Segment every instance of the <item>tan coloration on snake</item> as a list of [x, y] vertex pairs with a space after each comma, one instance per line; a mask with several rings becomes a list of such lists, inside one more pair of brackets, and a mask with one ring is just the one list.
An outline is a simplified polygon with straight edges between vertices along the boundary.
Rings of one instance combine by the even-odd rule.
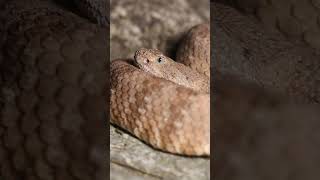
[[210, 82], [209, 77], [198, 72], [183, 64], [176, 62], [170, 58], [162, 54], [159, 50], [153, 49], [142, 49], [136, 51], [134, 59], [139, 68], [146, 72], [158, 77], [166, 79], [175, 83], [192, 89], [196, 91], [204, 92], [205, 93], [209, 93], [210, 89]]
[[[141, 49], [135, 53], [135, 61], [141, 69], [134, 66], [133, 61], [119, 60], [114, 60], [111, 65], [111, 83], [112, 87], [111, 102], [111, 116], [112, 122], [127, 130], [136, 136], [154, 147], [168, 152], [187, 155], [210, 155], [210, 108], [209, 81], [208, 77], [182, 64], [174, 62], [173, 60], [165, 56], [157, 50], [153, 50]], [[186, 38], [193, 37], [186, 42], [193, 43], [198, 43], [197, 34], [192, 34], [204, 28], [208, 28], [208, 24], [195, 26], [190, 32], [192, 35]], [[208, 54], [201, 54], [195, 62], [195, 57], [192, 58], [195, 63], [203, 64], [206, 59], [202, 58]], [[196, 48], [204, 48], [208, 52], [210, 47], [210, 43], [204, 43]], [[197, 51], [200, 49], [184, 49], [187, 51]], [[209, 38], [209, 34], [205, 37]]]
[[[106, 179], [105, 158], [105, 137], [100, 136], [106, 132], [101, 117], [105, 103], [100, 101], [104, 98], [105, 90], [99, 90], [106, 79], [101, 67], [105, 67], [104, 61], [105, 53], [105, 29], [101, 29], [74, 15], [44, 1], [15, 1], [0, 1], [1, 34], [0, 43], [1, 47], [0, 72], [1, 95], [0, 108], [1, 116], [0, 133], [0, 146], [1, 175], [5, 180], [25, 179]], [[243, 88], [225, 83], [215, 81], [220, 89], [221, 96], [216, 98], [216, 137], [216, 159], [219, 166], [215, 166], [217, 179], [285, 179], [289, 177], [304, 179], [317, 173], [319, 169], [318, 161], [319, 157], [318, 149], [313, 147], [318, 144], [319, 110], [289, 106], [276, 100], [257, 88]], [[112, 110], [113, 122], [125, 128], [155, 147], [174, 152], [189, 154], [207, 154], [209, 138], [209, 95], [199, 93], [163, 79], [153, 77], [122, 60], [112, 62], [112, 88], [120, 91], [113, 91]], [[193, 61], [202, 54], [199, 48], [197, 51], [187, 51], [185, 58], [179, 58], [182, 53], [178, 53], [177, 60], [181, 59]], [[180, 49], [188, 49], [199, 45], [191, 43], [183, 43]], [[261, 48], [256, 54], [269, 54], [270, 48]], [[266, 38], [265, 43], [275, 44], [280, 43]], [[317, 0], [295, 2], [311, 2], [318, 7]], [[100, 75], [92, 81], [92, 73]], [[206, 68], [210, 57], [205, 55], [208, 61], [203, 63]], [[311, 78], [316, 76], [315, 71], [309, 74]], [[269, 171], [276, 165], [278, 171]], [[304, 79], [293, 84], [309, 81]], [[315, 67], [311, 62], [306, 67]], [[288, 152], [289, 156], [283, 156], [283, 152]], [[238, 111], [230, 114], [230, 109]], [[312, 83], [303, 90], [315, 85]], [[281, 150], [274, 148], [278, 144]], [[138, 101], [141, 107], [135, 106]], [[254, 1], [248, 0], [242, 4]], [[92, 59], [98, 60], [93, 64]], [[256, 40], [256, 36], [250, 40]], [[189, 38], [192, 42], [195, 38]], [[314, 176], [316, 180], [320, 176]]]
[[[176, 61], [182, 63], [203, 74], [207, 76], [208, 77], [210, 77], [210, 48], [206, 48], [210, 43], [210, 28], [209, 24], [201, 24], [198, 28], [194, 28], [188, 33], [186, 38], [184, 38], [182, 42], [181, 42], [176, 55]], [[201, 59], [201, 61], [198, 60]]]

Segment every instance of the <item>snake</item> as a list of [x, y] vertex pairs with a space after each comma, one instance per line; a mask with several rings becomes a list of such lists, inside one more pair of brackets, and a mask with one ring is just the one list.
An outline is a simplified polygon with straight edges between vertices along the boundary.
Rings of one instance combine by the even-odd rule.
[[[29, 0], [0, 1], [1, 36], [0, 78], [0, 176], [5, 180], [28, 179], [32, 180], [73, 179], [107, 179], [108, 174], [106, 131], [105, 103], [107, 84], [106, 60], [107, 54], [106, 50], [108, 26], [107, 14], [100, 15], [105, 12], [106, 1], [75, 1], [73, 5], [67, 6], [51, 1]], [[76, 5], [88, 10], [70, 11], [69, 8]]]
[[303, 42], [303, 45], [319, 50], [320, 48], [320, 36], [319, 24], [318, 22], [320, 13], [319, 11], [320, 7], [320, 3], [316, 0], [304, 1], [286, 0], [282, 1], [270, 0], [247, 0], [243, 1], [237, 0], [217, 0], [214, 2], [222, 3], [230, 7], [232, 7], [244, 14], [248, 15], [255, 16], [261, 25], [269, 31], [276, 32], [281, 32], [285, 37], [294, 41]]
[[[108, 18], [104, 13], [110, 11], [102, 5], [107, 1], [80, 0], [68, 1], [71, 8], [75, 4], [81, 13], [80, 18], [77, 11], [70, 12], [68, 7], [62, 7], [50, 1], [31, 0], [27, 2], [20, 0], [7, 1], [3, 0], [0, 4], [1, 33], [0, 44], [1, 48], [0, 61], [0, 83], [1, 87], [0, 112], [1, 119], [0, 130], [0, 148], [1, 176], [5, 179], [106, 179], [106, 164], [105, 119], [106, 93], [105, 82], [121, 80], [109, 77], [105, 74], [106, 40], [105, 35], [108, 31]], [[209, 138], [197, 139], [199, 137], [207, 137], [210, 129], [204, 126], [209, 124], [208, 120], [209, 94], [204, 94], [151, 75], [139, 69], [130, 62], [116, 60], [111, 68], [124, 77], [120, 82], [132, 85], [132, 81], [126, 81], [131, 75], [135, 75], [137, 83], [141, 78], [148, 88], [136, 86], [136, 90], [142, 90], [156, 96], [153, 108], [155, 114], [165, 112], [163, 108], [169, 107], [156, 106], [159, 101], [163, 102], [159, 95], [164, 95], [177, 111], [186, 109], [196, 111], [190, 114], [201, 114], [203, 118], [195, 117], [191, 120], [183, 121], [182, 127], [190, 129], [182, 129], [179, 118], [175, 117], [167, 129], [163, 129], [161, 136], [152, 133], [160, 131], [151, 128], [160, 128], [164, 124], [154, 125], [152, 121], [146, 123], [148, 130], [141, 134], [137, 129], [134, 134], [157, 148], [184, 154], [209, 154], [208, 143]], [[237, 139], [229, 130], [229, 126], [233, 127], [236, 120], [229, 111], [230, 104], [217, 109], [217, 119], [223, 115], [226, 123], [217, 126], [224, 130], [217, 133], [227, 132], [225, 137], [235, 143], [228, 147], [220, 157], [229, 157], [228, 162], [221, 158], [221, 163], [233, 163], [229, 170], [238, 170], [238, 174], [230, 173], [219, 168], [221, 177], [245, 175], [243, 179], [253, 178], [249, 173], [241, 174], [243, 169], [233, 157], [232, 150], [238, 148]], [[273, 27], [278, 28], [281, 23], [276, 19], [284, 14], [278, 11], [277, 17], [269, 21], [268, 17], [275, 17], [265, 9], [271, 7], [277, 7], [277, 1], [262, 1], [258, 3], [248, 0], [232, 4], [235, 8], [261, 13], [259, 17], [265, 24], [271, 22]], [[225, 95], [231, 100], [223, 102], [238, 102], [237, 109], [242, 110], [244, 100], [251, 100], [253, 109], [239, 111], [244, 120], [248, 120], [248, 130], [262, 130], [260, 126], [246, 118], [249, 111], [253, 116], [259, 109], [255, 100], [242, 98], [250, 92], [260, 92], [256, 89], [245, 89], [238, 92], [231, 91]], [[313, 47], [317, 47], [318, 40], [311, 35], [317, 35], [317, 27], [311, 26], [310, 31], [298, 29], [297, 33], [290, 31], [296, 28], [286, 28], [296, 24], [296, 19], [292, 21], [280, 20], [289, 24], [280, 28], [283, 34], [293, 35], [295, 39], [303, 40]], [[200, 58], [191, 58], [206, 48], [197, 51], [190, 51], [183, 53], [181, 60], [189, 60], [185, 64], [200, 69], [202, 65], [207, 69], [205, 74], [210, 73], [207, 63], [191, 63]], [[312, 114], [318, 118], [317, 109], [298, 114], [303, 110], [284, 105], [283, 116], [288, 117], [293, 111], [298, 119]], [[313, 95], [316, 89], [309, 90], [314, 84], [301, 88], [302, 93], [297, 93], [308, 101], [317, 101], [318, 97]], [[304, 1], [304, 6], [295, 5], [295, 7], [311, 7], [308, 12], [313, 13], [318, 6], [317, 0]], [[134, 127], [142, 127], [141, 121], [118, 121], [134, 131]], [[275, 100], [268, 103], [261, 103], [261, 106], [269, 105], [268, 113], [279, 112], [279, 106], [275, 106]], [[257, 162], [254, 156], [246, 157], [246, 143], [242, 148], [245, 159]], [[299, 14], [286, 11], [285, 17], [296, 18]], [[115, 116], [118, 113], [126, 119], [126, 111], [114, 111]], [[253, 142], [260, 142], [256, 131], [248, 131], [258, 140]], [[316, 67], [308, 77], [316, 77]], [[313, 17], [312, 21], [297, 21], [300, 23], [317, 22]], [[123, 108], [128, 104], [130, 99], [124, 99]], [[246, 167], [247, 172], [251, 172], [253, 164]], [[275, 118], [272, 129], [279, 126]], [[309, 126], [317, 127], [316, 121], [312, 121]], [[262, 152], [264, 144], [255, 143], [259, 147]], [[283, 1], [283, 3], [300, 3], [296, 1]], [[296, 127], [301, 127], [301, 121], [296, 121]], [[223, 147], [224, 142], [220, 141], [217, 147]], [[255, 173], [262, 172], [264, 166], [254, 166], [262, 168]], [[245, 49], [244, 56], [251, 55]], [[238, 137], [248, 138], [246, 133]], [[152, 91], [161, 87], [163, 91]], [[265, 176], [276, 173], [265, 172]], [[189, 141], [182, 146], [185, 138]], [[305, 67], [313, 67], [311, 62]], [[258, 93], [260, 97], [270, 97]], [[273, 137], [270, 133], [263, 137]], [[92, 21], [101, 25], [97, 27]], [[130, 88], [123, 86], [124, 91]], [[203, 58], [209, 61], [213, 58]], [[227, 88], [221, 88], [225, 93]], [[288, 177], [285, 172], [282, 177]], [[265, 54], [270, 52], [265, 49]], [[299, 163], [294, 164], [299, 168]], [[259, 79], [255, 76], [251, 79]], [[205, 102], [202, 106], [199, 102]], [[235, 98], [234, 94], [240, 95]], [[180, 143], [177, 139], [182, 138]], [[169, 129], [175, 127], [179, 129]], [[181, 135], [177, 133], [186, 133]]]
[[[293, 42], [284, 37], [281, 33], [272, 33], [264, 29], [256, 19], [248, 17], [231, 7], [216, 3], [212, 3], [212, 21], [214, 41], [212, 48], [213, 69], [220, 71], [231, 71], [248, 80], [254, 81], [266, 89], [279, 91], [284, 94], [290, 95], [296, 102], [318, 103], [320, 97], [317, 88], [318, 56], [315, 51], [311, 50], [298, 42]], [[117, 60], [114, 65], [131, 72], [128, 75], [117, 68], [111, 70], [115, 73], [111, 73], [114, 92], [111, 97], [111, 115], [114, 123], [127, 130], [139, 138], [157, 148], [176, 153], [183, 153], [180, 147], [179, 141], [175, 144], [176, 150], [166, 147], [167, 143], [161, 140], [163, 134], [167, 136], [174, 132], [167, 132], [163, 133], [155, 127], [160, 126], [157, 121], [163, 121], [154, 116], [159, 116], [165, 119], [165, 116], [149, 114], [144, 115], [139, 112], [139, 106], [147, 107], [147, 103], [153, 104], [153, 98], [147, 102], [144, 100], [137, 100], [135, 92], [130, 92], [131, 88], [139, 90], [139, 86], [135, 83], [144, 83], [136, 80], [135, 75], [130, 68], [126, 69], [124, 64], [119, 65]], [[204, 36], [205, 31], [193, 29], [182, 42], [188, 45], [182, 45], [177, 52], [177, 62], [181, 62], [195, 70], [207, 69], [207, 76], [210, 72], [210, 63], [207, 61], [200, 61], [198, 57], [207, 56], [206, 60], [211, 56], [205, 52], [209, 51], [204, 47], [200, 48], [193, 48], [202, 44], [199, 41], [192, 43], [199, 36]], [[148, 73], [174, 82], [178, 84], [186, 85], [188, 81], [185, 76], [180, 74], [180, 69], [175, 67], [174, 63], [168, 63], [169, 66], [164, 66], [166, 60], [162, 63], [160, 63], [162, 54], [156, 51], [143, 51], [144, 56], [150, 56], [152, 60], [144, 57], [134, 60], [139, 63], [139, 68]], [[164, 98], [166, 102], [165, 95], [158, 94], [157, 100], [158, 104], [153, 106], [162, 106], [162, 101], [158, 100]], [[144, 60], [148, 61], [152, 64], [160, 64], [153, 67], [142, 65]], [[124, 80], [126, 78], [113, 78], [113, 76], [118, 76], [118, 73], [130, 80]], [[131, 85], [130, 90], [123, 88], [124, 84]], [[160, 86], [150, 86], [151, 89], [158, 90]], [[196, 84], [195, 86], [201, 89], [202, 85]], [[198, 80], [190, 79], [191, 84]], [[148, 116], [147, 120], [142, 120], [144, 116]], [[206, 46], [210, 46], [209, 39], [207, 42]], [[133, 97], [133, 103], [128, 100]], [[282, 33], [289, 34], [287, 31], [282, 31]], [[154, 111], [151, 107], [147, 111]], [[176, 127], [171, 131], [178, 131]], [[146, 113], [143, 107], [142, 113]], [[197, 122], [203, 122], [200, 120], [194, 120]], [[192, 132], [185, 132], [182, 134], [187, 134]], [[169, 93], [171, 98], [174, 95]], [[228, 44], [228, 40], [233, 42]], [[140, 54], [138, 50], [136, 56]], [[173, 68], [176, 73], [172, 73]], [[305, 71], [305, 75], [300, 73]], [[123, 81], [126, 83], [121, 83], [118, 81]], [[197, 132], [201, 130], [193, 129]], [[172, 77], [173, 74], [178, 78]], [[171, 121], [180, 121], [175, 119]], [[134, 85], [129, 81], [133, 81]], [[194, 138], [198, 138], [197, 134]]]
[[319, 74], [319, 58], [320, 54], [318, 50], [306, 45], [305, 42], [289, 38], [284, 36], [284, 32], [278, 31], [270, 31], [253, 15], [244, 14], [229, 6], [219, 3], [214, 3], [211, 10], [213, 17], [211, 24], [214, 27], [212, 35], [215, 43], [212, 44], [213, 62], [213, 68], [220, 71], [233, 73], [255, 82], [266, 89], [279, 91], [281, 93], [291, 97], [295, 102], [302, 103], [307, 103], [318, 104], [320, 99], [319, 86], [318, 80]]
[[[305, 35], [299, 33], [292, 37], [295, 28], [284, 28], [292, 23], [299, 22], [302, 27], [307, 27], [312, 20], [308, 21], [297, 21], [296, 11], [301, 3], [310, 5], [316, 1], [307, 1], [301, 2], [288, 0], [284, 1], [239, 1], [217, 0], [224, 3], [211, 3], [211, 26], [213, 31], [212, 36], [213, 42], [211, 48], [213, 55], [213, 83], [214, 87], [212, 108], [214, 116], [213, 141], [214, 152], [213, 157], [213, 179], [230, 179], [234, 180], [253, 179], [317, 179], [319, 175], [319, 121], [319, 56], [319, 52], [314, 44], [308, 42]], [[290, 12], [265, 10], [265, 7], [290, 8]], [[312, 13], [314, 6], [309, 6]], [[278, 20], [285, 17], [287, 20]], [[317, 36], [313, 38], [316, 43]], [[309, 16], [305, 10], [305, 15]]]
[[158, 50], [142, 48], [135, 52], [134, 59], [117, 59], [112, 61], [111, 66], [111, 122], [121, 127], [153, 147], [168, 152], [178, 154], [193, 156], [210, 156], [210, 79], [208, 75], [210, 66], [210, 27], [208, 23], [193, 26], [179, 47], [177, 56], [178, 62], [166, 56]]

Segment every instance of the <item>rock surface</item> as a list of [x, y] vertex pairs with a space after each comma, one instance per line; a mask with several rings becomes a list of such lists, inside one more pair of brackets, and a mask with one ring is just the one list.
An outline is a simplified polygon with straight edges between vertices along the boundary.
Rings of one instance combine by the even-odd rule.
[[112, 180], [123, 179], [127, 179], [124, 177], [129, 177], [133, 176], [137, 178], [154, 179], [168, 179], [173, 180], [178, 178], [184, 180], [201, 179], [209, 179], [210, 175], [210, 163], [209, 159], [193, 157], [186, 157], [174, 155], [155, 150], [143, 143], [139, 140], [118, 129], [111, 127], [110, 132], [111, 143], [110, 146], [110, 176]]
[[167, 2], [159, 0], [154, 0], [146, 2], [144, 1], [132, 1], [128, 0], [120, 1], [111, 0], [111, 24], [110, 29], [111, 43], [111, 60], [118, 58], [133, 58], [133, 54], [137, 49], [142, 47], [151, 48], [157, 48], [165, 53], [173, 55], [183, 34], [193, 26], [197, 24], [209, 21], [209, 3], [204, 0], [201, 0], [195, 8], [189, 1], [183, 0], [174, 1], [169, 4]]

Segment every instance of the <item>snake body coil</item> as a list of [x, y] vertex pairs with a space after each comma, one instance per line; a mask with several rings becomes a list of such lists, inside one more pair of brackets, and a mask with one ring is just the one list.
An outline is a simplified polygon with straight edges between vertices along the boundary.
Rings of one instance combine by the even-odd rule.
[[92, 179], [106, 179], [107, 175], [106, 166], [105, 118], [104, 107], [106, 75], [105, 70], [105, 57], [106, 31], [85, 19], [63, 10], [54, 4], [46, 1], [39, 1], [35, 0], [25, 1], [16, 0], [6, 2], [1, 8], [1, 37], [0, 43], [1, 49], [0, 72], [0, 147], [1, 177], [7, 180], [30, 179], [30, 180], [43, 179], [49, 180], [54, 179], [81, 179], [85, 180]]
[[[127, 130], [139, 138], [156, 148], [173, 153], [189, 155], [210, 155], [210, 94], [198, 92], [169, 81], [165, 79], [154, 76], [130, 64], [130, 61], [120, 60], [114, 60], [111, 65], [111, 83], [112, 87], [111, 102], [111, 116], [112, 122]], [[203, 52], [209, 52], [209, 24], [203, 24], [195, 27], [190, 31], [186, 41], [188, 47], [194, 47], [202, 43]], [[193, 63], [203, 64], [207, 63], [204, 70], [199, 72], [207, 72], [209, 67], [207, 54], [203, 54], [195, 48], [185, 48], [178, 53], [183, 53], [193, 51], [195, 56], [189, 55]], [[199, 74], [189, 72], [190, 76], [197, 76], [188, 79], [198, 79]], [[152, 51], [150, 56], [146, 53], [144, 58], [153, 58]], [[170, 71], [178, 76], [180, 73], [176, 71]], [[160, 72], [165, 76], [165, 68]], [[182, 67], [182, 70], [187, 71], [188, 70]], [[194, 70], [202, 70], [199, 67]], [[176, 66], [174, 63], [170, 66]], [[150, 69], [148, 71], [156, 72]], [[152, 60], [146, 59], [148, 62]], [[207, 81], [207, 89], [209, 81]], [[199, 37], [196, 35], [203, 35]], [[181, 70], [180, 68], [175, 70]]]

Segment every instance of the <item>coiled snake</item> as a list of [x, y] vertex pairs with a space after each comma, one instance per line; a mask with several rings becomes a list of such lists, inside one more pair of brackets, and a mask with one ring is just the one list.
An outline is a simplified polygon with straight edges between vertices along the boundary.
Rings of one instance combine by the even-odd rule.
[[184, 41], [178, 51], [177, 58], [180, 61], [190, 66], [188, 67], [180, 63], [175, 62], [158, 51], [154, 50], [141, 49], [136, 52], [135, 57], [135, 62], [139, 68], [132, 65], [134, 61], [118, 60], [114, 60], [111, 65], [111, 83], [112, 87], [111, 102], [111, 116], [112, 122], [129, 131], [133, 134], [154, 147], [160, 149], [173, 153], [189, 155], [210, 155], [210, 99], [209, 90], [210, 46], [210, 29], [208, 24], [203, 24], [192, 28]]
[[[94, 25], [88, 21], [62, 9], [50, 2], [33, 0], [26, 2], [19, 0], [0, 2], [1, 34], [0, 78], [1, 92], [0, 158], [1, 164], [1, 175], [5, 179], [106, 179], [105, 158], [106, 160], [104, 133], [104, 107], [106, 75], [103, 69], [106, 67], [105, 60], [106, 29]], [[171, 152], [192, 155], [209, 155], [209, 115], [209, 94], [198, 92], [160, 78], [155, 77], [140, 70], [127, 61], [119, 60], [112, 63], [112, 88], [117, 89], [112, 96], [112, 118], [113, 122], [127, 129], [140, 138], [155, 147]], [[209, 33], [205, 31], [193, 37], [193, 32], [185, 41], [185, 46], [181, 47], [178, 53], [177, 61], [182, 61], [195, 70], [206, 68], [204, 74], [209, 75], [209, 59], [207, 46], [186, 42]], [[103, 1], [82, 1], [77, 3], [82, 11], [97, 17], [91, 17], [103, 26], [109, 23], [103, 14], [104, 9], [86, 2], [105, 2]], [[318, 29], [312, 26], [309, 31], [305, 31], [304, 40], [314, 47], [318, 45], [317, 39], [312, 39], [310, 34], [317, 34]], [[314, 95], [315, 87], [310, 94], [308, 88], [301, 87], [298, 93], [307, 96], [306, 100], [318, 102], [319, 94]], [[235, 143], [225, 151], [233, 164], [232, 169], [239, 167], [230, 149], [238, 148], [239, 144]], [[317, 68], [312, 65], [313, 60], [307, 67], [315, 67], [308, 77], [316, 77]], [[220, 115], [232, 121], [233, 116], [226, 111]], [[294, 108], [285, 108], [284, 114], [286, 118]], [[266, 112], [274, 112], [274, 101], [269, 103], [271, 110]], [[319, 117], [315, 111], [307, 111], [306, 116], [315, 113], [314, 117]], [[254, 124], [249, 127], [254, 131], [245, 131], [256, 135]], [[304, 1], [313, 3], [314, 7], [318, 7], [317, 1]], [[272, 141], [272, 133], [265, 133], [268, 138]], [[294, 15], [299, 16], [299, 9], [295, 8]], [[297, 33], [290, 34], [300, 36], [300, 28]], [[313, 87], [315, 80], [307, 86]], [[239, 114], [246, 114], [249, 110], [245, 110]], [[242, 151], [247, 152], [246, 143]], [[292, 29], [280, 28], [285, 32]], [[206, 54], [204, 58], [198, 58], [202, 54]], [[256, 51], [268, 54], [269, 51]], [[196, 60], [204, 59], [203, 64]], [[238, 168], [240, 174], [244, 169]], [[135, 102], [139, 102], [140, 106], [136, 106]], [[191, 47], [199, 45], [198, 49]], [[257, 162], [253, 157], [251, 162]], [[219, 141], [222, 148], [224, 143]], [[317, 127], [316, 119], [313, 123]], [[298, 82], [307, 82], [303, 79]], [[301, 126], [298, 120], [297, 127]], [[228, 162], [222, 159], [221, 163]], [[275, 127], [270, 125], [270, 130]], [[268, 24], [268, 18], [264, 18]], [[245, 159], [250, 161], [250, 157]]]

